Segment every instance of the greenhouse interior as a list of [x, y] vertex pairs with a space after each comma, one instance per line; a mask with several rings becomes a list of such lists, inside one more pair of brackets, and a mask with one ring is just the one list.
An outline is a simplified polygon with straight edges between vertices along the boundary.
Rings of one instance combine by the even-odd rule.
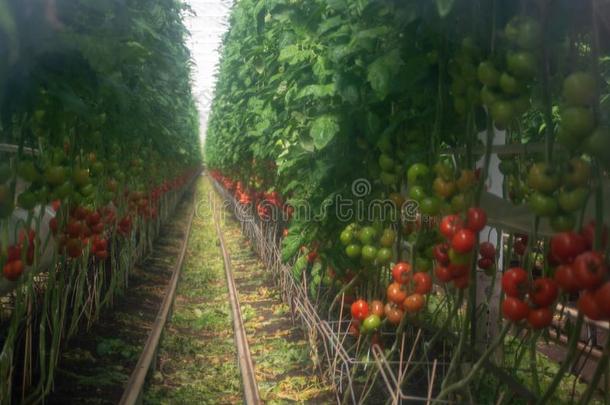
[[610, 404], [610, 177], [610, 0], [0, 0], [0, 404], [7, 404], [249, 404], [470, 404], [479, 405]]

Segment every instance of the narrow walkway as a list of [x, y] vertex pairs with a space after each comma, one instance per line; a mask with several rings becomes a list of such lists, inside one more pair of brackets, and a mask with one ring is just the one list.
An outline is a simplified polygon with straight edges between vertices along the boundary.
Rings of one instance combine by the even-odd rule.
[[210, 205], [210, 197], [213, 190], [206, 178], [199, 180], [197, 188], [197, 211], [193, 224], [181, 279], [179, 283], [172, 317], [163, 334], [156, 371], [145, 393], [144, 404], [238, 404], [242, 402], [239, 371], [237, 363], [223, 261], [219, 248]]
[[293, 325], [288, 306], [282, 303], [271, 276], [251, 250], [248, 242], [243, 236], [238, 223], [229, 217], [224, 228], [227, 247], [231, 256], [235, 281], [239, 296], [246, 330], [254, 364], [261, 398], [264, 402], [270, 404], [291, 403], [331, 404], [336, 402], [331, 388], [322, 382], [310, 357], [310, 347], [302, 331]]
[[[237, 363], [230, 310], [222, 257], [215, 231], [211, 209], [211, 200], [220, 201], [205, 177], [200, 182], [198, 189], [198, 210], [193, 226], [172, 319], [166, 328], [160, 350], [157, 370], [145, 394], [144, 404], [242, 404], [241, 380]], [[309, 357], [309, 346], [301, 331], [293, 326], [287, 306], [283, 305], [268, 273], [252, 252], [246, 240], [242, 237], [239, 225], [226, 211], [221, 217], [221, 225], [231, 258], [243, 316], [254, 363], [261, 399], [267, 404], [303, 403], [318, 404], [331, 404], [335, 402], [331, 390], [321, 382]]]

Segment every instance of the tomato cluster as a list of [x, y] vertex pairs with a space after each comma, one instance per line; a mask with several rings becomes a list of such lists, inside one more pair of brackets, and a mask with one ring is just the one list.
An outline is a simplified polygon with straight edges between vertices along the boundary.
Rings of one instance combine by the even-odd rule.
[[389, 227], [383, 227], [381, 223], [377, 222], [372, 225], [361, 226], [355, 223], [353, 223], [344, 228], [340, 235], [340, 241], [345, 247], [345, 253], [347, 257], [354, 261], [360, 260], [361, 263], [366, 266], [382, 266], [391, 262], [394, 256], [392, 248], [396, 240], [397, 236], [393, 228]]

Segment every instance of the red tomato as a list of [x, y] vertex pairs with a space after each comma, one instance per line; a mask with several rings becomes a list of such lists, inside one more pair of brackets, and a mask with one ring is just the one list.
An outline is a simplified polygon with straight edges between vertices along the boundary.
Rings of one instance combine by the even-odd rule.
[[553, 257], [563, 264], [572, 262], [579, 254], [585, 251], [586, 247], [585, 239], [581, 235], [571, 231], [555, 234], [550, 241], [550, 249]]
[[604, 277], [607, 273], [607, 269], [604, 263], [603, 257], [599, 252], [587, 251], [577, 256], [573, 264], [578, 286], [582, 289], [593, 289], [600, 285], [603, 281]]
[[425, 304], [425, 299], [423, 295], [418, 293], [415, 293], [405, 298], [403, 303], [403, 307], [407, 313], [417, 313], [422, 309]]
[[466, 227], [472, 231], [476, 233], [480, 232], [486, 225], [487, 221], [487, 217], [486, 213], [482, 208], [476, 207], [472, 207], [468, 209], [467, 216]]
[[461, 277], [469, 273], [469, 268], [467, 265], [453, 264], [449, 264], [448, 268], [452, 277], [452, 278], [456, 278]]
[[451, 272], [448, 267], [442, 266], [437, 266], [435, 269], [435, 275], [438, 280], [443, 283], [450, 282], [453, 278]]
[[556, 282], [552, 279], [544, 277], [534, 280], [532, 288], [530, 292], [530, 299], [532, 303], [540, 307], [546, 307], [551, 305], [556, 299], [558, 295], [558, 288]]
[[594, 297], [597, 304], [600, 310], [606, 318], [610, 318], [610, 282], [606, 282], [599, 288], [594, 292]]
[[[594, 245], [596, 228], [596, 222], [592, 219], [588, 224], [583, 227], [580, 234], [584, 237], [587, 249], [592, 249]], [[608, 227], [605, 225], [603, 225], [602, 230], [601, 246], [600, 249], [605, 249], [607, 245], [608, 239]]]
[[557, 267], [554, 275], [554, 279], [559, 286], [564, 292], [569, 293], [574, 293], [580, 290], [575, 273], [573, 266], [570, 264], [565, 264]]
[[483, 257], [479, 259], [477, 263], [478, 267], [484, 270], [486, 270], [490, 269], [493, 265], [494, 264], [492, 260], [493, 259], [485, 258], [487, 257]]
[[20, 260], [14, 260], [6, 263], [3, 267], [3, 276], [7, 279], [11, 281], [16, 281], [20, 277], [23, 272], [24, 268], [24, 263]]
[[54, 217], [49, 220], [49, 228], [52, 234], [55, 235], [57, 234], [58, 230], [59, 227], [57, 218], [55, 217]]
[[479, 244], [479, 253], [481, 257], [493, 260], [495, 259], [496, 251], [496, 250], [495, 246], [491, 243], [486, 241]]
[[527, 248], [527, 243], [520, 239], [515, 240], [515, 241], [513, 245], [513, 249], [516, 255], [523, 256]]
[[23, 248], [19, 245], [12, 245], [8, 247], [7, 252], [7, 259], [10, 263], [10, 261], [15, 261], [21, 259], [22, 249]]
[[469, 283], [469, 274], [467, 271], [467, 273], [461, 276], [457, 277], [453, 279], [454, 286], [458, 289], [464, 289], [468, 287]]
[[553, 316], [552, 311], [546, 307], [539, 308], [530, 310], [528, 315], [527, 320], [532, 329], [542, 329], [547, 327], [552, 324]]
[[448, 240], [452, 238], [457, 231], [462, 228], [463, 222], [459, 215], [448, 215], [442, 218], [440, 226], [440, 231], [443, 236], [448, 239]]
[[318, 256], [318, 254], [316, 251], [312, 251], [308, 253], [307, 258], [307, 262], [310, 264], [314, 263]]
[[523, 301], [518, 298], [512, 297], [508, 296], [510, 297], [506, 297], [502, 303], [502, 312], [505, 318], [510, 320], [516, 322], [520, 321], [524, 319], [528, 316], [530, 309], [528, 305]]
[[432, 277], [427, 273], [419, 272], [414, 274], [413, 279], [415, 286], [415, 292], [419, 294], [428, 294], [432, 289]]
[[577, 307], [579, 311], [589, 318], [593, 320], [601, 320], [604, 315], [601, 308], [599, 307], [595, 298], [595, 294], [591, 291], [584, 291], [580, 296], [577, 302]]
[[412, 269], [410, 264], [405, 262], [398, 262], [393, 266], [392, 271], [392, 276], [395, 282], [402, 284], [405, 284], [409, 282], [411, 278], [411, 273]]
[[354, 302], [351, 306], [351, 312], [352, 318], [362, 321], [363, 320], [369, 315], [369, 309], [368, 304], [366, 301], [362, 299], [358, 299], [358, 300]]
[[439, 265], [446, 266], [448, 265], [450, 260], [449, 257], [448, 250], [449, 252], [449, 245], [446, 243], [440, 243], [442, 244], [437, 244], [434, 246], [433, 253], [434, 257], [438, 263]]
[[459, 229], [454, 235], [451, 240], [451, 248], [460, 253], [467, 253], [471, 251], [474, 247], [476, 241], [476, 237], [474, 233], [469, 229]]
[[528, 282], [527, 273], [524, 269], [519, 267], [515, 267], [508, 270], [503, 274], [501, 282], [503, 291], [507, 296], [520, 298], [524, 296], [527, 291], [527, 286]]
[[407, 295], [404, 285], [394, 282], [389, 285], [387, 289], [387, 298], [388, 300], [397, 304], [401, 304], [405, 299]]

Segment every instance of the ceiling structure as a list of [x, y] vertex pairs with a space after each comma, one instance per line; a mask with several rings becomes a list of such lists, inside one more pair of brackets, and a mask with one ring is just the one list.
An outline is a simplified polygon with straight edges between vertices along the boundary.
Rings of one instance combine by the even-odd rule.
[[200, 114], [201, 141], [204, 141], [207, 128], [207, 123], [215, 86], [217, 69], [220, 56], [220, 47], [223, 34], [228, 30], [228, 18], [234, 0], [186, 0], [193, 12], [187, 14], [185, 19], [186, 25], [192, 35], [188, 42], [195, 65], [193, 69], [193, 91], [197, 101]]

